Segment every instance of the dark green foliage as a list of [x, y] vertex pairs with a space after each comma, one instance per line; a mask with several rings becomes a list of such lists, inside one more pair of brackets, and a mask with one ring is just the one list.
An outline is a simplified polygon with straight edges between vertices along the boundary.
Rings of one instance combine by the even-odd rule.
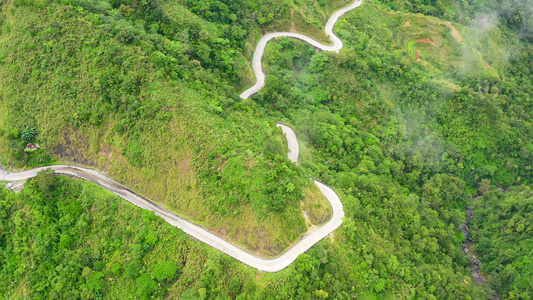
[[35, 128], [30, 127], [26, 127], [22, 132], [21, 134], [21, 138], [26, 141], [30, 142], [31, 141], [35, 138], [37, 134]]
[[[415, 15], [403, 15], [371, 2], [346, 16], [335, 28], [347, 46], [339, 53], [315, 53], [314, 49], [298, 41], [280, 39], [270, 44], [265, 55], [266, 87], [251, 100], [240, 100], [236, 88], [246, 82], [246, 60], [261, 30], [285, 20], [291, 6], [275, 1], [74, 1], [50, 3], [16, 0], [10, 22], [1, 17], [0, 74], [2, 97], [3, 146], [12, 161], [21, 166], [49, 163], [62, 144], [73, 157], [79, 150], [95, 161], [111, 161], [96, 154], [103, 143], [117, 147], [115, 160], [139, 172], [128, 183], [154, 184], [163, 203], [176, 206], [171, 200], [189, 191], [198, 189], [198, 206], [203, 221], [231, 216], [247, 206], [263, 221], [281, 217], [283, 236], [269, 244], [275, 253], [305, 232], [298, 208], [310, 175], [329, 183], [342, 196], [346, 216], [341, 227], [332, 238], [318, 243], [286, 270], [276, 274], [261, 274], [198, 242], [194, 242], [150, 212], [138, 209], [90, 184], [41, 173], [19, 195], [0, 190], [0, 283], [0, 295], [14, 299], [27, 292], [30, 298], [62, 298], [299, 299], [412, 299], [486, 299], [496, 291], [504, 297], [531, 297], [531, 250], [529, 239], [530, 192], [528, 187], [512, 188], [503, 196], [486, 183], [489, 178], [498, 186], [531, 185], [533, 166], [532, 132], [533, 52], [515, 37], [530, 39], [528, 7], [504, 7], [499, 28], [475, 45], [456, 42], [448, 29], [423, 28], [422, 34], [442, 36], [445, 58], [426, 57], [430, 67], [412, 61], [413, 43], [402, 43], [402, 23]], [[470, 275], [470, 264], [460, 250], [465, 207], [474, 191], [482, 189], [489, 206], [475, 208], [473, 239], [491, 286], [475, 285]], [[457, 5], [448, 1], [383, 1], [390, 7], [457, 20], [468, 26], [476, 8], [491, 8], [494, 3], [464, 1]], [[293, 124], [302, 142], [301, 167], [289, 162], [275, 122], [280, 120]], [[494, 72], [455, 62], [469, 46], [498, 66]], [[23, 153], [24, 141], [37, 132], [26, 124], [35, 124], [45, 149], [31, 154]], [[490, 51], [494, 44], [510, 53], [506, 61]], [[64, 133], [78, 130], [93, 133], [85, 140]], [[242, 240], [263, 240], [263, 230], [247, 234]], [[188, 174], [195, 174], [173, 194], [168, 191]], [[324, 1], [302, 2], [307, 9], [324, 5]], [[124, 179], [123, 170], [115, 166], [108, 168]], [[173, 181], [150, 181], [159, 174]], [[229, 226], [230, 232], [247, 229]]]
[[476, 251], [479, 255], [483, 265], [482, 271], [488, 275], [490, 283], [497, 292], [506, 298], [530, 299], [533, 295], [533, 203], [533, 192], [529, 186], [520, 186], [509, 189], [505, 193], [494, 187], [490, 187], [489, 190], [483, 191], [483, 196], [478, 199], [473, 212], [472, 239]]
[[57, 178], [54, 174], [54, 171], [49, 169], [45, 169], [47, 170], [40, 171], [35, 178], [35, 182], [44, 197], [49, 199], [54, 195], [53, 193], [55, 190], [57, 182]]

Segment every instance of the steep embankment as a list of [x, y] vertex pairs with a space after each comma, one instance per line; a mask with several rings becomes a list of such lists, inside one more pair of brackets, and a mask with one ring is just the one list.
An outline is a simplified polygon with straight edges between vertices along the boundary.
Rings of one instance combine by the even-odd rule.
[[[298, 242], [278, 258], [271, 260], [265, 260], [255, 257], [200, 227], [176, 216], [169, 211], [130, 191], [123, 186], [96, 172], [88, 169], [71, 166], [53, 166], [49, 168], [60, 174], [67, 174], [90, 180], [111, 191], [126, 200], [142, 208], [155, 211], [157, 215], [162, 217], [169, 223], [180, 228], [205, 243], [224, 252], [229, 255], [249, 265], [264, 271], [278, 271], [286, 267], [295, 260], [297, 256], [306, 251], [313, 245], [339, 227], [344, 216], [342, 205], [338, 196], [331, 188], [315, 180], [315, 183], [330, 203], [333, 210], [331, 219]], [[360, 0], [355, 3], [334, 13], [326, 25], [326, 33], [333, 36], [334, 46], [323, 45], [303, 35], [297, 35], [298, 38], [305, 40], [324, 50], [337, 51], [342, 48], [342, 42], [332, 32], [334, 25], [342, 15], [360, 5]], [[285, 125], [278, 124], [286, 135], [289, 149], [289, 157], [294, 164], [298, 161], [299, 153], [299, 147], [294, 131]], [[2, 171], [0, 180], [15, 181], [34, 177], [44, 168], [39, 168], [19, 173], [9, 173]], [[261, 39], [253, 59], [253, 65], [260, 65], [266, 42], [276, 36], [276, 34], [270, 34]], [[261, 69], [253, 69], [259, 82], [240, 96], [248, 93], [257, 92], [257, 86], [264, 86], [264, 75]], [[280, 33], [280, 37], [288, 33]]]
[[[254, 8], [246, 3], [231, 3], [233, 11], [211, 7], [213, 11], [221, 9], [216, 15], [196, 11], [193, 3], [157, 1], [146, 5], [133, 6], [129, 3], [113, 6], [105, 1], [72, 3], [72, 7], [53, 2], [45, 8], [39, 1], [17, 1], [4, 4], [0, 39], [0, 84], [2, 91], [0, 102], [0, 149], [4, 162], [18, 169], [24, 167], [29, 168], [57, 161], [94, 167], [172, 211], [191, 219], [228, 240], [262, 256], [276, 256], [307, 231], [300, 204], [320, 194], [319, 190], [302, 170], [286, 159], [283, 134], [275, 128], [275, 121], [261, 113], [253, 103], [238, 100], [234, 87], [242, 84], [247, 66], [245, 55], [259, 29], [252, 17]], [[41, 145], [41, 150], [30, 153], [24, 152], [26, 133], [33, 130], [37, 135], [28, 139]]]

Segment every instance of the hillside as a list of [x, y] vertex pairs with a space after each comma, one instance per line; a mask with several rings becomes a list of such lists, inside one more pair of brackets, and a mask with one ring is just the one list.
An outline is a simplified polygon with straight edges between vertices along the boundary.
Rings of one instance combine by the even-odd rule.
[[[531, 124], [533, 86], [532, 47], [523, 31], [496, 24], [487, 27], [474, 20], [462, 24], [406, 11], [394, 11], [382, 4], [371, 2], [349, 14], [336, 30], [347, 46], [339, 55], [324, 52], [316, 54], [312, 48], [297, 41], [283, 40], [266, 47], [265, 62], [268, 74], [266, 87], [254, 98], [276, 117], [293, 126], [305, 144], [302, 148], [302, 165], [340, 191], [348, 221], [342, 226], [355, 245], [365, 244], [363, 249], [341, 251], [386, 259], [382, 253], [398, 253], [399, 249], [406, 249], [403, 257], [419, 266], [427, 264], [435, 267], [436, 261], [428, 263], [428, 254], [449, 255], [447, 267], [453, 264], [469, 268], [462, 253], [456, 253], [464, 239], [461, 229], [465, 221], [465, 211], [479, 191], [482, 181], [495, 187], [527, 189], [531, 184], [533, 166]], [[524, 250], [508, 251], [504, 246], [510, 239], [502, 238], [500, 248], [480, 250], [481, 272], [489, 277], [488, 284], [483, 284], [487, 295], [476, 295], [473, 299], [484, 299], [497, 294], [505, 298], [529, 298], [531, 288], [526, 283], [528, 277], [510, 269], [507, 277], [498, 276], [493, 259], [513, 252], [512, 261], [528, 262], [532, 254]], [[499, 236], [483, 211], [474, 210], [473, 221], [485, 231], [481, 234]], [[463, 298], [452, 294], [438, 294], [438, 288], [430, 292], [438, 299]], [[528, 208], [521, 206], [510, 215], [527, 214]], [[524, 234], [516, 239], [527, 243]], [[406, 206], [417, 211], [408, 214]], [[473, 249], [484, 249], [475, 245], [475, 235]], [[380, 239], [396, 241], [388, 244]], [[518, 262], [513, 267], [520, 270]]]
[[[239, 22], [232, 21], [235, 17], [224, 4], [226, 15], [195, 16], [193, 3], [151, 3], [152, 7], [102, 2], [82, 2], [67, 6], [52, 2], [47, 10], [38, 3], [16, 3], [4, 7], [5, 23], [2, 32], [0, 78], [2, 89], [2, 134], [1, 149], [6, 162], [16, 167], [31, 166], [61, 161], [95, 167], [108, 173], [111, 177], [183, 216], [258, 254], [268, 256], [277, 255], [307, 230], [300, 203], [305, 207], [315, 202], [320, 193], [300, 168], [293, 166], [285, 157], [284, 137], [274, 124], [275, 120], [264, 116], [254, 108], [253, 103], [240, 101], [235, 95], [235, 87], [243, 83], [248, 69], [244, 56], [260, 28], [250, 25], [252, 10], [245, 5], [237, 12]], [[35, 129], [42, 149], [37, 153], [27, 154], [22, 151], [21, 135], [25, 128]], [[318, 213], [327, 217], [315, 220], [320, 223], [327, 219], [328, 206]], [[283, 185], [294, 186], [290, 191]], [[287, 231], [278, 230], [288, 225]]]
[[[521, 268], [531, 260], [525, 237], [532, 229], [515, 218], [528, 215], [533, 165], [531, 114], [533, 110], [533, 53], [528, 0], [498, 11], [495, 3], [466, 1], [457, 6], [451, 2], [369, 1], [343, 18], [334, 29], [346, 45], [339, 53], [319, 52], [300, 41], [280, 38], [267, 45], [263, 63], [267, 86], [249, 100], [241, 100], [237, 94], [253, 81], [248, 60], [261, 33], [277, 30], [302, 31], [320, 40], [323, 23], [334, 8], [344, 5], [343, 1], [250, 1], [82, 1], [48, 2], [17, 0], [2, 3], [0, 42], [0, 152], [4, 164], [16, 170], [60, 161], [92, 166], [177, 213], [258, 254], [274, 257], [308, 230], [301, 207], [321, 217], [312, 222], [327, 220], [327, 206], [312, 204], [322, 200], [309, 179], [310, 175], [334, 187], [341, 197], [346, 215], [342, 227], [280, 273], [266, 274], [250, 268], [190, 238], [163, 221], [104, 192], [92, 184], [66, 178], [45, 179], [44, 175], [30, 182], [22, 194], [1, 191], [0, 276], [11, 283], [0, 291], [4, 298], [121, 298], [125, 289], [130, 297], [198, 299], [326, 299], [447, 299], [530, 298], [531, 288]], [[470, 262], [461, 249], [466, 208], [474, 204], [471, 243], [482, 264], [481, 272], [489, 282], [474, 281]], [[293, 164], [286, 158], [285, 139], [275, 124], [278, 120], [293, 126], [301, 141], [301, 166]], [[27, 154], [22, 148], [30, 139], [40, 144], [42, 149]], [[498, 219], [509, 233], [507, 237], [489, 222]], [[487, 248], [487, 238], [496, 240], [498, 247]], [[481, 207], [479, 199], [482, 194], [489, 207]], [[503, 196], [498, 188], [510, 191]]]

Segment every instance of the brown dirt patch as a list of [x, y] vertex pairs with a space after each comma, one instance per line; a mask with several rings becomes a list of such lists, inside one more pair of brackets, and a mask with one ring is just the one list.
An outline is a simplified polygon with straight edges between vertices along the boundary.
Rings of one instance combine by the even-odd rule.
[[493, 72], [494, 72], [494, 70], [488, 63], [485, 59], [482, 59], [482, 61], [485, 66], [486, 67]]
[[71, 128], [63, 130], [63, 135], [58, 142], [56, 146], [53, 150], [53, 154], [59, 157], [63, 160], [69, 161], [85, 165], [94, 165], [94, 163], [87, 157], [85, 153], [78, 149], [88, 149], [89, 147], [88, 139], [81, 133], [79, 129], [75, 128]]
[[295, 27], [294, 21], [293, 20], [294, 8], [291, 7], [290, 10], [291, 21], [291, 25], [289, 31], [292, 32], [297, 32], [296, 28]]
[[416, 62], [420, 62], [421, 60], [420, 56], [420, 52], [419, 49], [416, 49], [415, 52], [415, 60]]
[[462, 42], [463, 40], [462, 36], [459, 33], [455, 28], [452, 23], [448, 21], [443, 23], [451, 29], [452, 36], [456, 39], [457, 42]]
[[412, 26], [411, 25], [410, 19], [408, 20], [405, 22], [404, 22], [403, 26], [406, 27]]
[[425, 39], [419, 39], [414, 41], [414, 42], [421, 43], [426, 43], [432, 45], [434, 47], [438, 47], [432, 39], [428, 38], [423, 38]]
[[306, 234], [309, 234], [319, 228], [317, 227], [319, 226], [314, 225], [309, 218], [306, 211], [304, 210], [305, 206], [305, 205], [302, 200], [302, 202], [300, 202], [300, 205], [302, 209], [302, 215], [304, 219], [306, 224], [307, 230]]
[[182, 173], [183, 174], [189, 174], [191, 170], [190, 163], [192, 159], [192, 154], [191, 156], [190, 152], [187, 152], [185, 158], [178, 161], [177, 160], [177, 165], [180, 170]]

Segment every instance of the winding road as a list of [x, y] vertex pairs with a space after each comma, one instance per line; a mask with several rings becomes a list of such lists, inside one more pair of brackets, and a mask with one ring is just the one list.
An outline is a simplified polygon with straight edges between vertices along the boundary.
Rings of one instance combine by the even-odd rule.
[[[42, 167], [15, 173], [6, 171], [0, 167], [0, 181], [17, 181], [35, 177], [37, 173], [45, 169], [50, 169], [59, 174], [68, 175], [92, 181], [133, 204], [144, 209], [154, 211], [156, 215], [161, 217], [168, 223], [181, 229], [186, 233], [204, 243], [223, 252], [239, 261], [259, 270], [267, 272], [277, 272], [289, 266], [301, 254], [335, 230], [341, 225], [344, 214], [342, 202], [334, 190], [326, 185], [316, 180], [314, 182], [329, 201], [333, 212], [330, 220], [311, 233], [302, 237], [294, 246], [278, 257], [273, 259], [265, 259], [255, 256], [217, 236], [198, 225], [188, 221], [132, 191], [102, 174], [87, 168], [65, 165], [53, 165], [55, 166]], [[265, 76], [261, 67], [261, 62], [266, 44], [269, 40], [282, 36], [296, 38], [308, 43], [315, 47], [325, 51], [339, 51], [343, 46], [342, 42], [333, 32], [333, 28], [338, 19], [347, 12], [361, 5], [362, 0], [356, 0], [353, 4], [343, 8], [333, 14], [326, 24], [325, 31], [331, 38], [333, 45], [324, 45], [302, 34], [287, 32], [281, 32], [266, 34], [259, 41], [253, 56], [252, 65], [257, 81], [252, 87], [240, 94], [241, 98], [247, 98], [256, 93], [264, 86]], [[298, 163], [300, 149], [296, 135], [293, 129], [278, 122], [277, 126], [281, 128], [286, 137], [289, 151], [288, 156], [291, 161]]]
[[325, 28], [325, 32], [330, 38], [334, 45], [325, 45], [309, 37], [302, 34], [290, 32], [278, 32], [265, 34], [259, 41], [255, 49], [252, 60], [252, 66], [253, 72], [256, 78], [256, 83], [251, 87], [240, 94], [241, 98], [246, 99], [256, 93], [264, 87], [265, 83], [265, 75], [262, 69], [262, 59], [267, 42], [274, 38], [283, 37], [289, 37], [298, 39], [303, 41], [318, 49], [325, 51], [332, 51], [339, 52], [343, 47], [343, 42], [332, 32], [337, 21], [346, 13], [356, 8], [362, 4], [362, 0], [355, 0], [352, 4], [341, 9], [332, 14], [332, 15], [327, 22]]
[[161, 217], [168, 223], [181, 229], [186, 233], [204, 243], [223, 252], [232, 257], [250, 266], [262, 271], [269, 272], [277, 272], [287, 267], [300, 255], [341, 225], [344, 216], [343, 207], [339, 197], [331, 188], [316, 180], [315, 183], [330, 202], [333, 210], [333, 215], [330, 221], [310, 234], [302, 237], [300, 241], [282, 255], [274, 259], [264, 259], [255, 256], [217, 236], [198, 225], [188, 221], [132, 191], [122, 185], [91, 169], [81, 167], [66, 165], [56, 165], [52, 166], [42, 167], [15, 173], [10, 172], [0, 169], [0, 181], [14, 181], [23, 180], [35, 177], [38, 172], [47, 169], [51, 169], [57, 174], [67, 175], [76, 177], [91, 181], [112, 192], [120, 197], [141, 208], [154, 211], [156, 215]]

